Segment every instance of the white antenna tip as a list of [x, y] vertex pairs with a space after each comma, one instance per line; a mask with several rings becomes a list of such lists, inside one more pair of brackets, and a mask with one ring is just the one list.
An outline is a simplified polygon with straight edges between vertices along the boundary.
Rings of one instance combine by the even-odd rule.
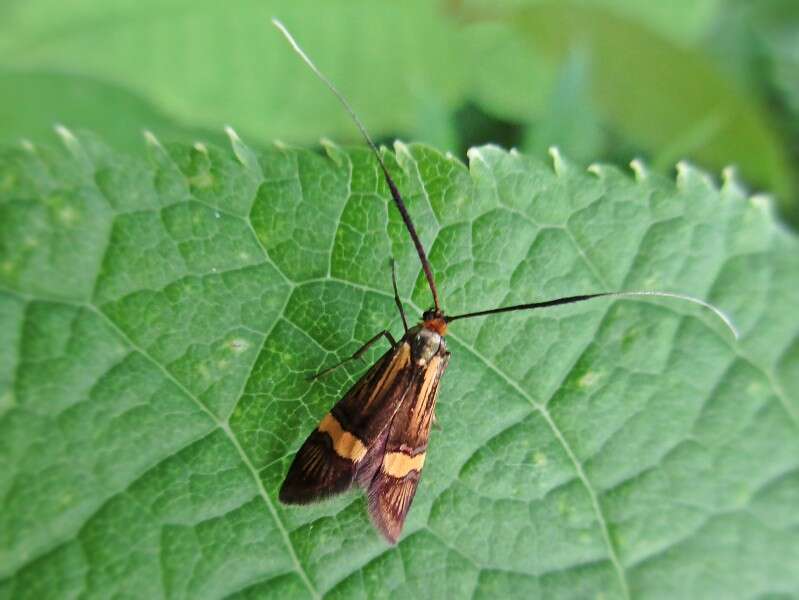
[[726, 315], [723, 311], [714, 305], [695, 297], [680, 293], [660, 291], [630, 291], [628, 292], [618, 292], [606, 294], [609, 297], [616, 297], [621, 298], [625, 297], [644, 296], [654, 297], [673, 298], [690, 302], [708, 309], [718, 317], [730, 331], [737, 341], [740, 336], [739, 332], [733, 323], [730, 317]]

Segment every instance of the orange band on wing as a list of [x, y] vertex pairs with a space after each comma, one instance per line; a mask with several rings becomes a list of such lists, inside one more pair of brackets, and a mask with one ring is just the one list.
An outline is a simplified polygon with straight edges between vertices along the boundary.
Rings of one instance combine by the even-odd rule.
[[423, 452], [413, 457], [403, 452], [389, 452], [384, 457], [382, 467], [382, 472], [396, 478], [404, 478], [411, 470], [421, 471], [425, 461], [425, 453]]
[[380, 394], [385, 392], [386, 388], [391, 385], [397, 374], [407, 366], [410, 361], [411, 354], [410, 349], [410, 343], [403, 341], [382, 375], [378, 381], [374, 386], [369, 398], [362, 408], [364, 412]]
[[367, 450], [366, 446], [354, 435], [344, 430], [339, 422], [332, 414], [327, 413], [319, 425], [318, 429], [320, 432], [327, 433], [331, 438], [335, 452], [342, 457], [357, 462], [361, 460], [366, 454]]

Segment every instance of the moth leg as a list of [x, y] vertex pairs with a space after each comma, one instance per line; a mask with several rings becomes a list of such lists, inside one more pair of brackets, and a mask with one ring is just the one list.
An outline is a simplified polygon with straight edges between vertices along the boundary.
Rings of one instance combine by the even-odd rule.
[[399, 297], [395, 269], [395, 262], [393, 258], [390, 260], [392, 276], [392, 281], [394, 293], [394, 297], [395, 303], [400, 313], [402, 320], [404, 328], [406, 334], [408, 330], [408, 326], [406, 318], [403, 307], [401, 301]]
[[382, 337], [385, 337], [389, 342], [393, 348], [398, 344], [388, 330], [385, 330], [380, 332], [371, 338], [353, 354], [349, 357], [309, 377], [309, 379], [314, 380], [324, 376], [348, 362], [359, 359], [368, 349], [370, 347]]

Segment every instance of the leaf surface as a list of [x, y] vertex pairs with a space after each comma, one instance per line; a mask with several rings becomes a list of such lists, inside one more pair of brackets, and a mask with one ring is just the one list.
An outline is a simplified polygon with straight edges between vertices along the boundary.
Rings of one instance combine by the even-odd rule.
[[451, 313], [602, 290], [659, 289], [698, 295], [724, 308], [742, 331], [738, 342], [708, 313], [675, 301], [603, 300], [551, 310], [454, 323], [449, 340], [453, 356], [443, 384], [425, 472], [400, 544], [389, 548], [370, 526], [362, 497], [354, 492], [308, 508], [282, 507], [275, 496], [295, 450], [319, 419], [366, 367], [362, 362], [311, 384], [306, 376], [345, 356], [383, 327], [402, 332], [391, 295], [389, 255], [397, 259], [401, 295], [411, 316], [431, 302], [417, 260], [373, 159], [365, 150], [325, 146], [323, 154], [277, 146], [256, 154], [236, 139], [230, 148], [149, 143], [147, 161], [118, 155], [90, 136], [62, 132], [67, 148], [3, 149], [0, 161], [0, 598], [95, 597], [408, 597], [714, 597], [747, 598], [799, 590], [799, 321], [799, 243], [773, 220], [767, 198], [749, 198], [729, 174], [718, 189], [705, 174], [683, 164], [675, 183], [638, 169], [634, 176], [600, 165], [586, 173], [556, 154], [551, 162], [487, 147], [472, 149], [468, 167], [427, 147], [397, 145], [386, 157], [430, 254], [446, 310]]

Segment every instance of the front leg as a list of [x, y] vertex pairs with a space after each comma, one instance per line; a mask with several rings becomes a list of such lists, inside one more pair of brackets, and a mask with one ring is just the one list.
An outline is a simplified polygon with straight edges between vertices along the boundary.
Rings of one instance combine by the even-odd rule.
[[382, 337], [385, 337], [394, 349], [397, 343], [388, 330], [384, 330], [375, 335], [366, 342], [355, 352], [349, 357], [344, 359], [338, 363], [319, 372], [311, 376], [310, 379], [314, 380], [326, 375], [348, 362], [359, 359], [368, 349], [370, 347]]

